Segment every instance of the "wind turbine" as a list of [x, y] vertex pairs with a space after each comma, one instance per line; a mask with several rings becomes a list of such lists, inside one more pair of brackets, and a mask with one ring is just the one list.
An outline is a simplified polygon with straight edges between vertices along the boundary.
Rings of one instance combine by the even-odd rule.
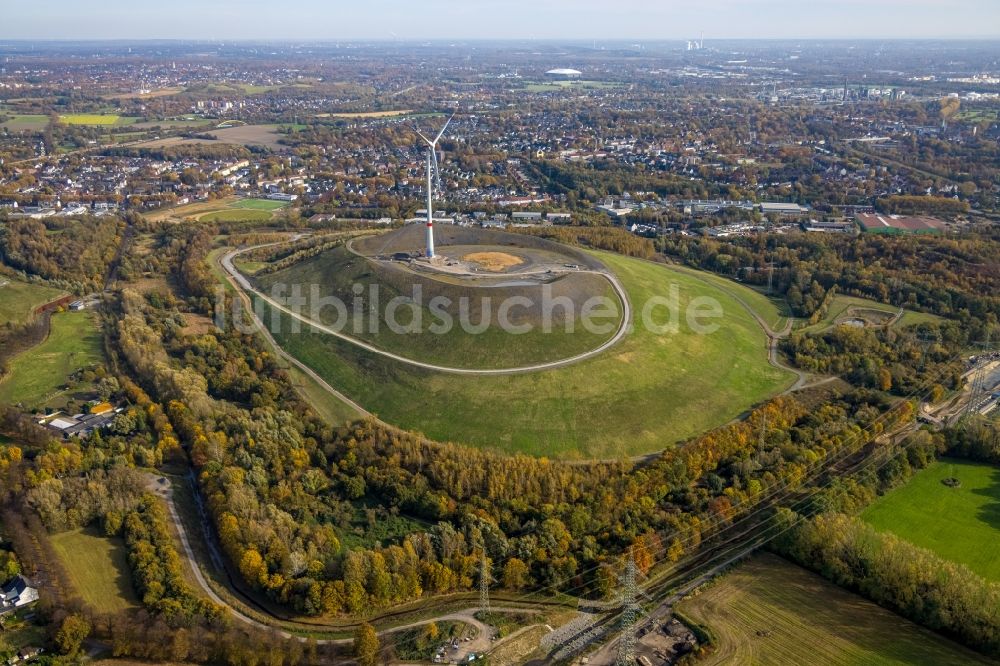
[[427, 159], [427, 198], [426, 255], [428, 259], [434, 258], [433, 214], [432, 205], [434, 192], [442, 188], [436, 150], [437, 144], [445, 132], [454, 117], [453, 113], [436, 137], [431, 140], [414, 127], [414, 131], [428, 144], [429, 148]]

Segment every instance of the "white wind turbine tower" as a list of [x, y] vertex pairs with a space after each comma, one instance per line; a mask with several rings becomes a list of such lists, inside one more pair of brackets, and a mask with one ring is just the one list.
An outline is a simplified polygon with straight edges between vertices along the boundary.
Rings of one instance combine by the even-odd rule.
[[437, 143], [442, 137], [454, 116], [454, 113], [448, 120], [433, 141], [428, 138], [414, 127], [414, 131], [430, 146], [427, 158], [427, 215], [426, 238], [426, 256], [430, 259], [434, 258], [433, 214], [432, 205], [435, 190], [441, 190], [442, 188], [436, 152]]

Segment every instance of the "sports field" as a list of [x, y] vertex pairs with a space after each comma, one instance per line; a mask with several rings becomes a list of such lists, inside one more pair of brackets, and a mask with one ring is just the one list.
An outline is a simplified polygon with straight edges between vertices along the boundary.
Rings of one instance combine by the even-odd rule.
[[914, 665], [957, 666], [994, 663], [980, 655], [828, 582], [816, 575], [773, 555], [762, 554], [718, 580], [695, 596], [685, 600], [677, 607], [683, 614], [709, 629], [717, 640], [716, 650], [700, 663], [708, 665], [745, 664], [784, 666], [788, 664], [881, 666], [908, 664]]
[[199, 216], [197, 221], [206, 222], [265, 222], [271, 219], [271, 212], [266, 210], [239, 208], [232, 208], [210, 212]]
[[84, 601], [99, 613], [114, 613], [137, 608], [139, 604], [132, 584], [124, 545], [120, 538], [106, 538], [95, 528], [74, 530], [52, 535], [50, 541], [77, 592]]
[[66, 293], [58, 289], [42, 285], [27, 283], [0, 276], [0, 325], [7, 322], [20, 323], [28, 320], [36, 308], [55, 299]]
[[273, 211], [288, 206], [287, 202], [259, 199], [241, 199], [234, 196], [214, 200], [197, 202], [158, 210], [148, 214], [147, 218], [153, 221], [174, 221], [178, 222], [191, 220], [206, 222], [265, 222], [271, 219]]
[[[862, 515], [863, 519], [880, 531], [890, 532], [916, 545], [930, 549], [946, 559], [963, 564], [985, 578], [1000, 582], [1000, 467], [955, 459], [944, 459], [917, 473], [906, 485], [891, 491], [873, 504]], [[961, 484], [957, 487], [946, 486], [942, 480], [955, 477]]]
[[[722, 309], [721, 327], [712, 334], [698, 335], [681, 320], [680, 331], [661, 335], [641, 325], [602, 356], [555, 370], [507, 376], [462, 376], [427, 371], [386, 359], [325, 334], [309, 332], [291, 333], [287, 316], [275, 337], [283, 347], [323, 376], [329, 383], [387, 421], [443, 441], [452, 441], [535, 455], [576, 459], [617, 458], [660, 450], [733, 419], [749, 407], [788, 387], [794, 377], [768, 364], [765, 334], [754, 318], [730, 295], [686, 272], [609, 253], [597, 256], [618, 275], [638, 316], [652, 296], [668, 297], [672, 283], [678, 288], [680, 312], [701, 295], [715, 299]], [[665, 310], [656, 316], [656, 323], [664, 323]]]
[[242, 199], [232, 204], [232, 208], [270, 211], [279, 209], [288, 205], [288, 202], [266, 199]]
[[104, 345], [92, 311], [60, 313], [52, 316], [50, 334], [41, 344], [19, 355], [10, 362], [10, 372], [0, 383], [0, 403], [13, 404], [23, 403], [26, 408], [52, 406], [65, 402], [66, 396], [60, 389], [77, 370], [102, 362]]

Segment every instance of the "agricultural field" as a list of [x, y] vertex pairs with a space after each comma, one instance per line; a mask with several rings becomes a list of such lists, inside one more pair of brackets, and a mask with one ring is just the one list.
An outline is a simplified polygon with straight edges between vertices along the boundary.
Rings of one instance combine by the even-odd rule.
[[876, 666], [906, 664], [934, 664], [938, 666], [964, 666], [993, 663], [986, 658], [890, 612], [774, 555], [763, 554], [736, 569], [678, 605], [679, 612], [710, 630], [717, 641], [716, 650], [702, 662], [708, 666], [727, 664], [783, 665], [788, 664]]
[[414, 112], [412, 109], [406, 109], [404, 110], [392, 110], [368, 112], [344, 113], [331, 113], [317, 114], [317, 118], [329, 118], [327, 117], [346, 119], [364, 119], [392, 117], [408, 115]]
[[550, 81], [525, 84], [522, 89], [528, 92], [553, 92], [565, 90], [582, 89], [591, 90], [606, 89], [618, 87], [623, 84], [612, 82], [589, 80], [575, 80], [573, 81]]
[[12, 114], [9, 120], [0, 124], [0, 128], [4, 128], [12, 132], [25, 131], [41, 131], [45, 129], [49, 122], [49, 116], [45, 115], [17, 114]]
[[22, 323], [28, 320], [36, 308], [54, 300], [65, 294], [62, 290], [42, 285], [28, 283], [0, 276], [0, 325], [8, 322], [17, 323]]
[[735, 418], [748, 407], [783, 390], [793, 382], [791, 374], [768, 365], [764, 331], [743, 306], [728, 293], [681, 270], [608, 253], [598, 253], [599, 259], [618, 275], [635, 309], [654, 296], [664, 296], [671, 284], [677, 284], [681, 311], [698, 295], [716, 299], [724, 314], [721, 327], [713, 334], [699, 335], [682, 325], [679, 333], [660, 335], [640, 325], [619, 344], [598, 357], [555, 370], [507, 376], [459, 376], [418, 369], [376, 355], [328, 335], [311, 332], [291, 333], [287, 316], [275, 337], [279, 344], [337, 388], [385, 420], [442, 441], [455, 441], [507, 451], [572, 459], [617, 458], [661, 450]]
[[281, 125], [272, 125], [242, 125], [220, 128], [211, 127], [204, 130], [204, 135], [212, 138], [204, 138], [170, 137], [138, 143], [136, 147], [159, 148], [190, 144], [198, 144], [213, 143], [249, 146], [262, 146], [275, 151], [286, 147], [278, 142], [283, 137], [276, 131]]
[[160, 120], [154, 120], [136, 123], [132, 128], [144, 130], [158, 127], [164, 129], [192, 129], [206, 126], [215, 121], [194, 117], [179, 117]]
[[103, 342], [94, 314], [88, 311], [59, 313], [52, 316], [50, 334], [42, 343], [14, 358], [10, 363], [10, 372], [0, 382], [0, 403], [21, 404], [28, 408], [63, 405], [72, 397], [71, 391], [63, 389], [75, 371], [103, 362]]
[[77, 592], [84, 602], [100, 613], [115, 613], [136, 608], [140, 605], [132, 585], [124, 544], [120, 538], [109, 538], [100, 533], [95, 527], [68, 531], [52, 535], [50, 541]]
[[171, 96], [182, 93], [185, 89], [180, 86], [156, 89], [141, 93], [135, 92], [130, 92], [107, 95], [106, 99], [152, 99]]
[[131, 125], [139, 121], [139, 118], [131, 117], [125, 117], [114, 114], [68, 114], [59, 116], [60, 122], [69, 125], [113, 126]]
[[[906, 485], [891, 491], [871, 505], [861, 516], [864, 520], [880, 531], [890, 532], [914, 544], [931, 550], [946, 559], [966, 565], [976, 573], [988, 579], [1000, 582], [1000, 550], [986, 545], [1000, 543], [1000, 468], [987, 464], [955, 459], [943, 459], [916, 474]], [[959, 487], [945, 486], [944, 479], [959, 480]]]

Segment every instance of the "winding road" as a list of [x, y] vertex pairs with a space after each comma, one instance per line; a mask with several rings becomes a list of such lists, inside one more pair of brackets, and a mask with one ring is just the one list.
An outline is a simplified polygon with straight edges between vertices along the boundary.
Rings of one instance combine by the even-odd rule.
[[[632, 313], [631, 304], [624, 289], [616, 277], [609, 272], [592, 270], [577, 270], [576, 273], [589, 273], [601, 276], [609, 281], [622, 304], [623, 314], [619, 328], [612, 337], [595, 349], [564, 359], [525, 366], [509, 368], [481, 369], [444, 366], [421, 361], [390, 352], [343, 333], [339, 330], [316, 322], [290, 309], [254, 288], [250, 282], [234, 265], [234, 259], [241, 254], [253, 250], [282, 244], [289, 241], [282, 241], [231, 250], [220, 259], [220, 264], [227, 274], [232, 277], [238, 290], [254, 294], [274, 308], [310, 327], [335, 337], [370, 352], [413, 367], [444, 373], [469, 376], [500, 376], [529, 373], [560, 368], [598, 356], [620, 342], [628, 333], [632, 323]], [[254, 314], [254, 321], [262, 330], [266, 330], [259, 318]], [[272, 341], [271, 332], [265, 332]], [[310, 377], [316, 378], [315, 373], [310, 373]], [[295, 365], [305, 370], [300, 363]]]

